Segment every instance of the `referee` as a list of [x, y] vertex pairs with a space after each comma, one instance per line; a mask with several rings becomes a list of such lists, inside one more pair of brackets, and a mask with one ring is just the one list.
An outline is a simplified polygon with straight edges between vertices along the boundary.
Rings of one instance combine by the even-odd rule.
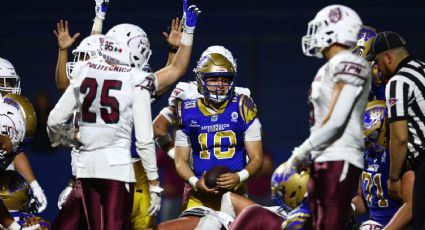
[[390, 124], [390, 172], [388, 182], [388, 191], [391, 197], [396, 198], [401, 198], [401, 186], [400, 177], [403, 164], [407, 157], [412, 158], [416, 181], [414, 182], [413, 195], [413, 229], [425, 229], [425, 122], [425, 63], [411, 58], [405, 46], [406, 44], [403, 38], [395, 32], [386, 31], [378, 34], [373, 43], [370, 54], [366, 58], [371, 61], [374, 60], [384, 78], [390, 79], [386, 87], [385, 94], [389, 120]]

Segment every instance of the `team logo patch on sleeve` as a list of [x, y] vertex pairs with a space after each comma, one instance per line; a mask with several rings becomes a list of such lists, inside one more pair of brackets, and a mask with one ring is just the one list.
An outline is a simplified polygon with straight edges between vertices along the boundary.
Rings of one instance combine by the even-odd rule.
[[230, 120], [233, 122], [237, 122], [238, 117], [238, 113], [237, 112], [233, 112], [231, 115], [232, 119]]
[[396, 104], [398, 99], [396, 98], [391, 98], [387, 101], [389, 101], [389, 104], [391, 107], [395, 105]]
[[184, 107], [185, 109], [194, 108], [196, 107], [196, 102], [194, 101], [190, 102], [186, 102], [184, 105]]

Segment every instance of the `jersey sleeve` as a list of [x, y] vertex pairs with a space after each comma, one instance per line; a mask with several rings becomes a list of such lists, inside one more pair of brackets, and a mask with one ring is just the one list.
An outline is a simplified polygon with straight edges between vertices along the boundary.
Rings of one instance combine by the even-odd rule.
[[239, 102], [239, 112], [241, 116], [242, 119], [247, 126], [248, 127], [254, 121], [257, 116], [257, 110], [256, 106], [254, 102], [250, 97], [245, 95], [241, 95]]
[[173, 90], [169, 98], [168, 99], [169, 106], [175, 106], [176, 104], [176, 100], [178, 99], [182, 100], [186, 99], [185, 94], [188, 89], [188, 83], [184, 82], [179, 82]]
[[239, 87], [235, 87], [235, 92], [238, 94], [242, 94], [246, 95], [250, 97], [251, 96], [251, 92], [249, 88]]
[[147, 90], [150, 94], [152, 99], [153, 98], [156, 96], [157, 92], [157, 82], [155, 74], [142, 71], [143, 70], [136, 69], [132, 69], [135, 81], [134, 83], [136, 87], [138, 87]]
[[392, 77], [390, 81], [386, 84], [385, 91], [386, 104], [388, 111], [388, 117], [390, 122], [407, 119], [408, 109], [408, 98], [410, 98], [409, 91], [410, 93], [410, 86], [403, 81], [401, 76], [396, 76]]
[[360, 57], [354, 56], [353, 55], [347, 56], [344, 55], [345, 58], [339, 57], [334, 61], [333, 66], [334, 66], [333, 73], [333, 82], [341, 82], [352, 85], [357, 86], [363, 86], [368, 80], [371, 76], [371, 68], [369, 64], [364, 60]]

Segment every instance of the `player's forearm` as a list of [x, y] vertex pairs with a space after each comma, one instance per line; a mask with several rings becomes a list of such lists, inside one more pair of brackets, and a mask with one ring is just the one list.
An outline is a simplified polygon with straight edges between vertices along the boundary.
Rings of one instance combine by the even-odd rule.
[[175, 165], [177, 174], [184, 180], [187, 182], [187, 180], [188, 182], [190, 177], [195, 176], [195, 175], [189, 164], [189, 160], [190, 148], [189, 146], [175, 146]]
[[55, 79], [57, 88], [62, 92], [64, 92], [69, 85], [69, 80], [67, 77], [66, 68], [66, 64], [68, 60], [68, 50], [66, 49], [61, 49], [59, 48], [58, 54], [58, 58], [55, 73]]
[[245, 145], [248, 153], [249, 159], [249, 161], [245, 168], [248, 172], [250, 177], [257, 175], [261, 170], [263, 163], [263, 162], [262, 141], [251, 141], [249, 142], [245, 142]]
[[145, 171], [147, 176], [149, 180], [154, 180], [158, 178], [158, 173], [157, 162], [156, 158], [155, 145], [153, 140], [152, 119], [151, 115], [150, 98], [149, 92], [146, 90], [137, 90], [134, 94], [133, 112], [137, 152], [140, 158]]
[[166, 62], [166, 67], [171, 65], [176, 55], [177, 54], [170, 51], [168, 55], [167, 64]]
[[327, 122], [320, 128], [316, 131], [311, 134], [307, 141], [311, 144], [306, 151], [316, 150], [324, 147], [332, 143], [339, 138], [343, 134], [342, 130], [343, 130], [346, 124], [348, 119], [350, 119], [352, 110], [358, 100], [359, 92], [361, 92], [362, 87], [358, 87], [346, 84], [342, 89], [339, 95], [334, 108], [332, 114]]
[[353, 210], [356, 215], [362, 215], [362, 214], [366, 213], [367, 210], [364, 204], [362, 197], [360, 195], [356, 195], [352, 200], [351, 202], [352, 206], [354, 206]]
[[154, 119], [153, 124], [154, 139], [155, 138], [156, 138], [167, 133], [168, 133], [168, 128], [170, 124], [170, 122], [161, 114], [160, 114]]
[[405, 161], [407, 153], [407, 141], [399, 140], [395, 138], [392, 137], [390, 141], [390, 178], [396, 179], [399, 178], [402, 170], [403, 164]]
[[384, 229], [387, 230], [395, 230], [404, 229], [411, 223], [412, 219], [412, 204], [410, 203], [404, 203], [399, 209], [390, 221], [385, 227]]
[[158, 96], [164, 93], [166, 90], [186, 73], [190, 60], [191, 50], [192, 52], [192, 46], [185, 45], [181, 45], [174, 59], [173, 60], [172, 64], [156, 72], [158, 83], [158, 93], [157, 91]]
[[187, 162], [176, 162], [175, 164], [177, 173], [184, 181], [188, 182], [191, 177], [195, 176], [194, 172], [192, 170]]
[[15, 158], [14, 160], [14, 164], [16, 171], [20, 173], [25, 179], [26, 181], [31, 182], [35, 180], [36, 179], [33, 173], [32, 168], [29, 161], [24, 152], [20, 152]]
[[407, 170], [409, 171], [404, 172], [401, 179], [402, 195], [403, 204], [395, 214], [388, 224], [385, 227], [385, 229], [404, 229], [412, 222], [413, 216], [412, 210], [413, 192], [413, 188], [415, 177], [415, 173], [411, 170]]

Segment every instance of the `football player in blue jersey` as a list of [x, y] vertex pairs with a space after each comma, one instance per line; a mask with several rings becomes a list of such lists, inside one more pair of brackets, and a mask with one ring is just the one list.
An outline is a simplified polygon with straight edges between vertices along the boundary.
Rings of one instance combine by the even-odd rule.
[[30, 189], [29, 184], [17, 171], [7, 170], [0, 173], [0, 198], [4, 205], [8, 210], [11, 216], [20, 226], [27, 226], [20, 229], [48, 229], [49, 223], [39, 217], [32, 215], [37, 212], [37, 207], [35, 203], [31, 203], [32, 194]]
[[274, 172], [271, 179], [272, 200], [279, 206], [266, 207], [261, 206], [253, 202], [249, 203], [247, 198], [236, 194], [230, 194], [230, 198], [232, 206], [228, 206], [229, 202], [225, 199], [227, 194], [223, 195], [221, 210], [233, 216], [229, 210], [234, 210], [237, 216], [229, 229], [236, 230], [249, 229], [253, 230], [272, 229], [289, 229], [293, 230], [312, 229], [311, 220], [311, 214], [307, 200], [307, 183], [309, 179], [309, 171], [303, 171], [297, 173], [294, 171], [285, 174], [286, 163], [282, 163]]
[[[252, 99], [243, 94], [236, 94], [234, 90], [234, 80], [236, 72], [231, 62], [221, 54], [212, 53], [202, 57], [194, 70], [200, 93], [204, 95], [202, 98], [182, 100], [177, 100], [176, 110], [178, 118], [178, 124], [179, 128], [176, 132], [175, 151], [175, 160], [176, 168], [178, 175], [193, 187], [188, 194], [189, 198], [185, 203], [183, 209], [186, 210], [179, 219], [168, 221], [158, 226], [159, 230], [171, 227], [184, 229], [196, 227], [200, 218], [191, 212], [192, 208], [202, 206], [216, 210], [220, 209], [221, 196], [217, 196], [220, 190], [227, 190], [242, 194], [246, 194], [246, 186], [243, 182], [260, 171], [262, 163], [261, 125], [257, 117], [257, 109]], [[233, 172], [223, 174], [217, 178], [218, 187], [209, 188], [205, 185], [203, 176], [205, 172], [217, 165], [227, 166]], [[192, 153], [193, 163], [189, 160], [191, 149]], [[249, 161], [245, 161], [248, 155]]]
[[[371, 90], [367, 106], [364, 117], [365, 128], [364, 132], [365, 136], [366, 149], [364, 153], [364, 158], [365, 166], [360, 178], [359, 190], [357, 195], [352, 201], [356, 214], [364, 214], [368, 208], [371, 219], [361, 224], [367, 229], [372, 228], [376, 229], [385, 227], [385, 229], [403, 229], [408, 225], [412, 218], [412, 191], [414, 178], [414, 174], [409, 165], [409, 162], [406, 162], [402, 179], [403, 193], [402, 201], [393, 199], [389, 196], [386, 181], [388, 180], [390, 163], [388, 143], [388, 137], [387, 109], [385, 103], [385, 85], [387, 81], [379, 73], [377, 69], [373, 65], [373, 77]], [[360, 36], [357, 47], [355, 51], [358, 55], [365, 56], [368, 54], [373, 40], [376, 36], [376, 29], [364, 25], [360, 32]]]

